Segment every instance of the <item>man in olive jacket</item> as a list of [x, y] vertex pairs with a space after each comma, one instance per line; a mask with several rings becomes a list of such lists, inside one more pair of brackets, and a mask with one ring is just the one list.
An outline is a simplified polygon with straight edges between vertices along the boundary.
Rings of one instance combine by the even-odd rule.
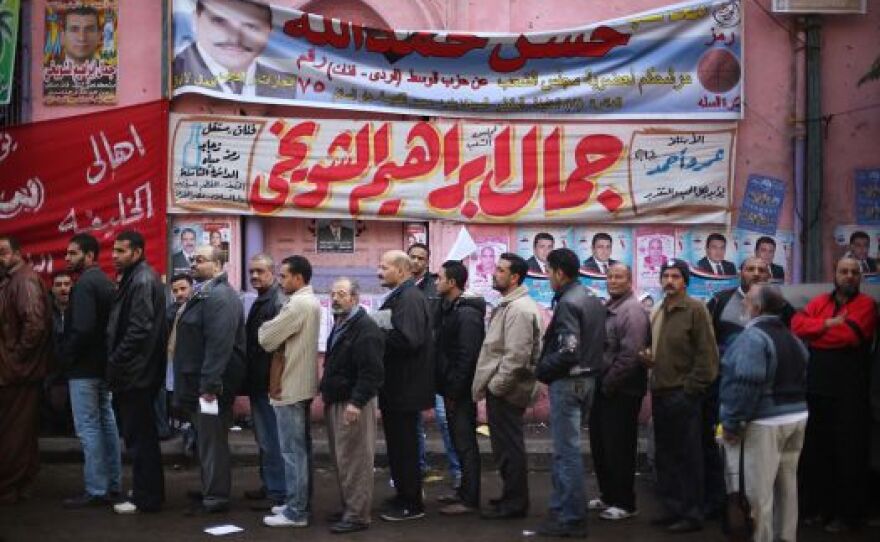
[[190, 415], [197, 432], [197, 448], [202, 471], [201, 507], [197, 506], [190, 509], [190, 513], [227, 511], [231, 489], [231, 461], [228, 443], [228, 430], [232, 422], [232, 403], [244, 377], [245, 367], [245, 335], [243, 311], [238, 296], [229, 285], [226, 273], [222, 272], [221, 251], [209, 246], [197, 247], [193, 262], [193, 277], [198, 283], [192, 297], [186, 304], [177, 321], [173, 359], [175, 378], [174, 403]]
[[529, 505], [529, 495], [527, 475], [527, 461], [523, 431], [523, 415], [534, 394], [536, 383], [534, 372], [541, 350], [541, 316], [537, 305], [522, 284], [529, 271], [528, 263], [521, 257], [512, 253], [504, 253], [500, 257], [493, 275], [493, 288], [501, 293], [503, 297], [492, 314], [488, 330], [480, 352], [471, 391], [475, 403], [485, 399], [493, 454], [503, 482], [502, 494], [498, 499], [490, 500], [491, 508], [482, 512], [483, 519], [509, 519], [526, 517]]
[[666, 510], [665, 514], [655, 520], [654, 524], [675, 533], [693, 532], [702, 529], [704, 480], [701, 442], [702, 402], [706, 390], [716, 378], [719, 368], [719, 357], [710, 315], [702, 302], [687, 295], [686, 290], [689, 279], [689, 267], [683, 260], [671, 259], [660, 269], [665, 298], [651, 316], [653, 345], [651, 355], [645, 360], [653, 364], [651, 383], [655, 436], [657, 483], [659, 496]]
[[165, 329], [165, 290], [156, 273], [144, 260], [145, 243], [141, 234], [134, 231], [124, 231], [115, 239], [112, 255], [114, 266], [122, 275], [109, 317], [107, 331], [108, 357], [106, 371], [107, 382], [116, 397], [122, 424], [122, 432], [127, 448], [132, 452], [133, 494], [130, 502], [116, 504], [113, 509], [120, 514], [158, 511], [164, 499], [164, 478], [153, 404], [157, 390], [164, 377], [165, 357], [164, 345]]

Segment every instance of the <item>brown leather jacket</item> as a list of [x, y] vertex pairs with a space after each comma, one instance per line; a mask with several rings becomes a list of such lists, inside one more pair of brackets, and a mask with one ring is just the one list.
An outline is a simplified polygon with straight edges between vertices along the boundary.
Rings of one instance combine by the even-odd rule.
[[52, 313], [47, 289], [40, 278], [27, 263], [21, 262], [0, 279], [0, 386], [16, 385], [40, 381], [48, 373], [52, 352]]

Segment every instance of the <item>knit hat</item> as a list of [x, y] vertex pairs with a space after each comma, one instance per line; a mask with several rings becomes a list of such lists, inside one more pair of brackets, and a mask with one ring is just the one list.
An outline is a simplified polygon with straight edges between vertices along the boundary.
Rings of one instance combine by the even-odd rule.
[[685, 285], [689, 285], [690, 275], [689, 265], [683, 260], [671, 258], [666, 261], [660, 268], [660, 276], [662, 277], [663, 273], [668, 269], [674, 268], [678, 269], [681, 273], [684, 279]]

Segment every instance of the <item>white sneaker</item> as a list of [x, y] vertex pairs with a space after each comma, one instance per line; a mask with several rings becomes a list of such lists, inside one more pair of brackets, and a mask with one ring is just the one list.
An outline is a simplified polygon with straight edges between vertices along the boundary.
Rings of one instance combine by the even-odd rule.
[[283, 515], [283, 512], [287, 506], [284, 504], [280, 505], [276, 505], [271, 507], [270, 511], [272, 515]]
[[608, 505], [599, 498], [594, 498], [596, 499], [591, 499], [588, 503], [588, 510], [604, 510], [608, 508]]
[[115, 513], [125, 515], [138, 513], [138, 509], [136, 505], [130, 501], [126, 501], [113, 505], [113, 509]]
[[602, 519], [614, 521], [627, 519], [638, 515], [638, 509], [631, 512], [624, 509], [613, 506], [611, 506], [599, 513], [599, 517]]
[[305, 519], [297, 520], [290, 520], [285, 515], [278, 515], [264, 516], [263, 521], [264, 525], [271, 527], [307, 527], [309, 522]]

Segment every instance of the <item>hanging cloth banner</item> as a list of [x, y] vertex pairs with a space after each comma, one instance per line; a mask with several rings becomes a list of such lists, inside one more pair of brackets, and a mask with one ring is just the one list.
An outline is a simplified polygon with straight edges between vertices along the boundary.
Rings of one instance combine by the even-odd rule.
[[507, 118], [741, 119], [743, 80], [743, 14], [740, 0], [707, 0], [687, 2], [631, 16], [562, 31], [523, 34], [457, 33], [442, 31], [397, 31], [368, 28], [283, 7], [228, 0], [173, 0], [173, 96], [196, 93], [238, 101], [436, 116], [500, 116]]
[[145, 237], [147, 261], [160, 273], [165, 269], [165, 185], [168, 102], [161, 101], [103, 112], [29, 124], [0, 131], [0, 232], [11, 235], [21, 243], [23, 253], [38, 271], [48, 276], [65, 267], [64, 259], [70, 238], [77, 233], [90, 233], [100, 242], [100, 266], [112, 276], [111, 252], [115, 236], [125, 229], [137, 230]]
[[12, 90], [19, 22], [20, 0], [1, 0], [0, 5], [0, 105], [6, 105], [10, 103]]
[[468, 223], [593, 221], [601, 223], [727, 223], [733, 179], [736, 127], [734, 123], [685, 125], [485, 123], [450, 121], [311, 120], [251, 117], [194, 116], [171, 114], [169, 212], [208, 212], [289, 216], [415, 220], [443, 219]]

